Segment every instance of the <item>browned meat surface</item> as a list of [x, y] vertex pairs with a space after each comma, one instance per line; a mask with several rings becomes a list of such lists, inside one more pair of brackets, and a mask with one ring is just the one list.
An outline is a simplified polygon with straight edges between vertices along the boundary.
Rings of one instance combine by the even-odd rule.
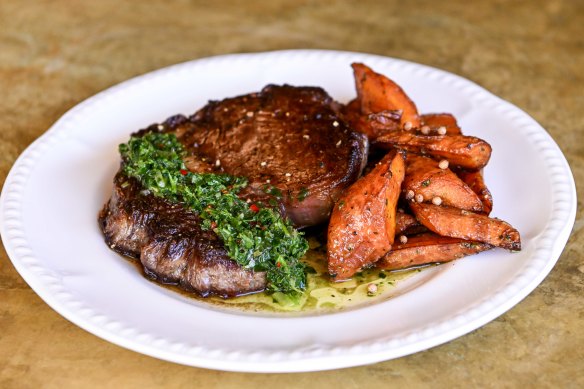
[[201, 228], [197, 215], [176, 204], [172, 204], [163, 199], [145, 193], [137, 180], [125, 177], [121, 172], [115, 176], [113, 195], [99, 215], [99, 221], [107, 244], [115, 251], [134, 258], [139, 258], [147, 275], [163, 283], [176, 284], [189, 291], [194, 291], [203, 296], [212, 294], [226, 297], [263, 290], [266, 285], [265, 273], [245, 270], [229, 258], [218, 236], [211, 231], [206, 231]]
[[323, 89], [314, 87], [270, 86], [266, 87], [259, 93], [226, 99], [218, 102], [211, 102], [189, 119], [185, 119], [175, 128], [170, 127], [192, 154], [218, 165], [221, 171], [234, 175], [248, 177], [251, 187], [262, 187], [267, 183], [282, 192], [282, 201], [287, 214], [296, 226], [301, 227], [319, 224], [327, 220], [334, 203], [340, 196], [341, 192], [358, 178], [366, 162], [368, 142], [365, 136], [352, 130], [336, 113], [337, 107]]
[[[189, 118], [178, 114], [160, 125], [156, 124], [136, 133], [140, 135], [150, 131], [174, 132], [189, 153], [184, 162], [188, 169], [194, 172], [221, 172], [249, 178], [249, 185], [239, 196], [259, 201], [277, 200], [277, 209], [300, 227], [315, 225], [327, 220], [334, 203], [340, 196], [342, 191], [357, 180], [366, 162], [368, 145], [367, 137], [350, 129], [337, 115], [337, 106], [324, 90], [310, 87], [268, 86], [258, 93], [211, 102]], [[204, 296], [210, 295], [231, 296], [263, 290], [266, 286], [265, 274], [243, 269], [228, 257], [221, 241], [215, 233], [203, 230], [196, 214], [181, 207], [144, 193], [139, 183], [119, 173], [115, 179], [112, 197], [98, 216], [107, 243], [114, 250], [124, 255], [139, 258], [147, 274], [161, 282], [175, 284]]]

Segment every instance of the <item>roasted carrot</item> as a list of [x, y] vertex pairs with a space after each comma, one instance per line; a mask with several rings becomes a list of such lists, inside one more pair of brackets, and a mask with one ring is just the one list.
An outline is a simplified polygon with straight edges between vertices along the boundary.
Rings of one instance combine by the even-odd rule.
[[[454, 170], [455, 172], [460, 179], [478, 195], [483, 205], [483, 212], [488, 215], [491, 211], [493, 206], [493, 201], [492, 196], [484, 181], [483, 172], [479, 170], [470, 171], [461, 169]], [[453, 115], [446, 113], [439, 113], [437, 114], [428, 114], [422, 115], [422, 124], [428, 126], [433, 130], [441, 127], [445, 127], [447, 135], [459, 135], [463, 133], [455, 118]]]
[[406, 213], [400, 212], [396, 212], [396, 220], [395, 235], [404, 234], [414, 233], [420, 231], [420, 227], [424, 229], [426, 228], [422, 226], [414, 216]]
[[386, 270], [394, 270], [434, 263], [441, 263], [450, 261], [487, 250], [494, 247], [485, 243], [468, 241], [456, 238], [445, 237], [432, 233], [425, 233], [409, 237], [405, 243], [398, 243], [376, 263], [376, 267]]
[[406, 160], [406, 172], [403, 185], [403, 191], [411, 196], [421, 196], [425, 202], [439, 201], [442, 204], [462, 209], [479, 212], [483, 212], [483, 204], [478, 195], [455, 174], [447, 167], [441, 168], [440, 163], [430, 158], [413, 154], [409, 154]]
[[483, 242], [495, 246], [504, 248], [513, 251], [521, 250], [521, 242], [519, 232], [508, 223], [499, 219], [490, 218], [487, 216], [467, 211], [445, 206], [438, 206], [431, 204], [412, 202], [410, 207], [419, 221], [430, 230], [440, 235], [474, 241]]
[[396, 207], [400, 192], [400, 188], [404, 175], [404, 158], [401, 152], [394, 150], [387, 154], [373, 170], [348, 188], [336, 204], [334, 208], [329, 222], [327, 250], [328, 270], [331, 277], [334, 281], [346, 280], [364, 266], [373, 263], [389, 250], [394, 240], [396, 220]]
[[400, 121], [401, 127], [406, 127], [416, 128], [420, 126], [421, 122], [416, 106], [399, 85], [385, 76], [375, 72], [364, 64], [358, 63], [352, 63], [354, 73], [358, 99], [361, 104], [361, 113], [366, 115], [371, 114], [376, 114], [385, 111], [401, 110], [402, 113]]
[[483, 205], [483, 212], [488, 215], [492, 211], [493, 205], [493, 200], [492, 195], [485, 183], [482, 171], [468, 171], [461, 169], [457, 171], [458, 178], [459, 177], [477, 194]]
[[362, 114], [359, 100], [354, 99], [342, 108], [341, 112], [344, 118], [353, 129], [366, 135], [371, 142], [387, 132], [398, 130], [400, 125], [401, 112], [397, 111], [384, 111], [373, 114]]
[[486, 165], [491, 155], [491, 146], [483, 140], [472, 136], [456, 135], [431, 136], [419, 135], [406, 131], [395, 131], [380, 136], [375, 142], [376, 145], [388, 148], [394, 147], [421, 154], [428, 154], [435, 157], [447, 159], [451, 164], [466, 168], [475, 170], [480, 169]]
[[433, 131], [435, 131], [441, 127], [445, 127], [447, 135], [461, 135], [462, 133], [461, 129], [458, 124], [456, 118], [452, 114], [446, 113], [434, 113], [432, 114], [425, 114], [421, 116], [422, 126], [426, 125]]

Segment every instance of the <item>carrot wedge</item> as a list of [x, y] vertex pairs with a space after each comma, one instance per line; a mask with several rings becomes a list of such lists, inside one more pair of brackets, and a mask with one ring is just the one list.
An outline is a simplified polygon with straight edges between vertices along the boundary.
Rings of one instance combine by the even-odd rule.
[[399, 85], [385, 76], [375, 72], [364, 64], [360, 63], [353, 63], [352, 67], [354, 71], [355, 80], [358, 98], [361, 104], [361, 112], [364, 114], [375, 114], [384, 111], [401, 110], [402, 112], [400, 123], [403, 128], [408, 121], [412, 127], [416, 128], [420, 126], [421, 122], [416, 106]]
[[403, 188], [405, 192], [414, 193], [423, 197], [424, 201], [430, 202], [435, 198], [439, 198], [442, 204], [462, 209], [478, 212], [483, 212], [483, 204], [478, 195], [453, 172], [449, 168], [441, 169], [436, 161], [430, 158], [413, 154], [409, 154], [406, 160], [406, 174], [404, 179]]
[[437, 129], [441, 127], [445, 127], [447, 135], [461, 135], [462, 133], [461, 129], [458, 124], [456, 118], [452, 114], [446, 113], [435, 113], [433, 114], [425, 114], [421, 116], [422, 125], [428, 126], [433, 130]]
[[492, 211], [493, 205], [493, 200], [492, 195], [490, 191], [486, 185], [484, 181], [483, 175], [481, 171], [472, 171], [460, 170], [457, 172], [458, 178], [459, 177], [477, 194], [483, 205], [483, 211], [487, 216]]
[[519, 232], [506, 222], [499, 219], [490, 218], [487, 216], [451, 207], [439, 206], [430, 204], [411, 202], [410, 207], [419, 221], [430, 230], [440, 235], [474, 241], [482, 242], [513, 251], [517, 251], [521, 250], [521, 242]]
[[342, 108], [341, 112], [344, 118], [353, 129], [366, 135], [371, 142], [387, 132], [399, 130], [401, 114], [399, 111], [383, 111], [373, 114], [362, 114], [359, 99], [354, 99]]
[[332, 279], [336, 281], [346, 280], [364, 266], [373, 263], [389, 250], [394, 240], [396, 220], [396, 208], [405, 171], [403, 153], [394, 150], [385, 156], [373, 170], [348, 188], [333, 209], [328, 228], [328, 239], [327, 250], [328, 270]]
[[400, 212], [396, 212], [396, 220], [395, 235], [402, 234], [406, 234], [410, 231], [417, 230], [421, 227], [425, 229], [418, 221], [413, 215], [408, 214]]
[[[483, 205], [483, 213], [489, 215], [493, 207], [493, 201], [491, 193], [485, 184], [482, 171], [479, 170], [473, 171], [458, 169], [455, 172], [459, 178], [469, 186], [479, 197]], [[436, 129], [440, 127], [446, 127], [446, 135], [458, 135], [462, 134], [462, 131], [453, 115], [446, 113], [438, 113], [436, 114], [428, 114], [422, 115], [422, 124], [428, 126], [432, 129]]]
[[376, 267], [386, 270], [395, 270], [434, 263], [441, 263], [450, 261], [491, 249], [493, 246], [480, 242], [473, 242], [451, 237], [445, 237], [431, 233], [425, 233], [409, 237], [406, 243], [398, 243], [376, 263]]
[[472, 136], [456, 135], [429, 136], [421, 135], [417, 135], [407, 131], [395, 131], [380, 136], [375, 142], [376, 145], [388, 148], [393, 147], [402, 149], [416, 153], [427, 154], [433, 156], [447, 159], [451, 164], [470, 169], [476, 170], [480, 169], [486, 165], [491, 155], [491, 146], [483, 140]]

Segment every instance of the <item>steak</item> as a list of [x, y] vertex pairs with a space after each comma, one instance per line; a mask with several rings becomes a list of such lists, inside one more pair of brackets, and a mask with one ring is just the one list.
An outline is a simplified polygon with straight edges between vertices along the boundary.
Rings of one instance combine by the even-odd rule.
[[[261, 92], [210, 102], [191, 117], [178, 115], [140, 131], [135, 136], [154, 131], [174, 133], [188, 152], [183, 162], [193, 173], [212, 172], [247, 177], [248, 185], [238, 196], [275, 207], [298, 228], [316, 225], [327, 221], [335, 202], [344, 190], [358, 178], [366, 162], [368, 142], [365, 136], [354, 131], [338, 116], [339, 105], [321, 88], [268, 85]], [[161, 282], [175, 284], [204, 296], [215, 295], [226, 297], [259, 291], [266, 287], [265, 273], [244, 269], [228, 257], [219, 237], [210, 230], [203, 230], [198, 214], [146, 192], [135, 178], [127, 178], [121, 170], [115, 177], [112, 196], [99, 215], [100, 225], [109, 246], [118, 253], [140, 259], [146, 274]]]
[[189, 119], [174, 118], [175, 126], [169, 125], [191, 153], [232, 175], [248, 177], [251, 187], [260, 188], [268, 184], [278, 189], [282, 194], [282, 200], [287, 215], [297, 227], [311, 226], [327, 221], [334, 202], [342, 191], [358, 178], [366, 161], [368, 144], [365, 136], [352, 130], [337, 114], [337, 105], [323, 89], [314, 87], [300, 87], [268, 85], [259, 93], [226, 99], [218, 102], [211, 102]]
[[266, 284], [265, 273], [245, 270], [234, 261], [229, 258], [219, 237], [212, 231], [202, 229], [199, 216], [178, 204], [174, 204], [144, 191], [141, 185], [136, 179], [127, 177], [119, 171], [114, 180], [114, 189], [110, 199], [99, 215], [100, 225], [108, 245], [117, 253], [141, 260], [146, 275], [162, 283], [178, 285], [185, 290], [195, 292], [202, 296], [215, 295], [227, 297], [264, 290]]

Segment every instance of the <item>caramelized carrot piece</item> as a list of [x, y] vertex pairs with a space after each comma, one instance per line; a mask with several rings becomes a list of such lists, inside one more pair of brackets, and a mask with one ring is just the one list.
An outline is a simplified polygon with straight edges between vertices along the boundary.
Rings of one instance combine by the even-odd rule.
[[395, 147], [416, 153], [427, 154], [437, 157], [447, 159], [451, 164], [466, 168], [475, 170], [480, 169], [486, 165], [491, 155], [491, 146], [483, 140], [472, 136], [456, 135], [431, 136], [419, 135], [406, 131], [395, 131], [380, 136], [375, 142], [376, 145], [388, 148]]
[[358, 98], [361, 104], [361, 113], [366, 115], [371, 114], [376, 114], [385, 111], [401, 110], [402, 113], [400, 121], [401, 127], [405, 127], [407, 122], [411, 127], [416, 128], [420, 126], [421, 122], [416, 106], [399, 85], [385, 76], [375, 72], [364, 64], [358, 63], [352, 63], [355, 79]]
[[425, 114], [421, 116], [422, 125], [429, 126], [433, 131], [441, 127], [445, 127], [447, 135], [461, 135], [462, 133], [461, 128], [459, 127], [455, 117], [451, 114], [447, 113], [435, 113], [431, 114]]
[[[491, 211], [493, 206], [493, 201], [492, 196], [484, 181], [483, 173], [479, 170], [473, 171], [468, 171], [459, 169], [455, 172], [462, 181], [466, 183], [479, 197], [483, 205], [483, 212], [488, 215]], [[422, 115], [422, 119], [423, 125], [428, 125], [432, 130], [441, 127], [445, 127], [448, 135], [458, 135], [462, 134], [462, 131], [453, 115], [446, 113], [440, 113], [438, 114], [428, 114]]]
[[449, 168], [441, 169], [438, 162], [430, 158], [413, 154], [409, 154], [406, 160], [406, 172], [403, 187], [405, 192], [414, 193], [423, 197], [424, 201], [430, 202], [434, 199], [438, 198], [441, 204], [452, 206], [457, 208], [479, 212], [483, 212], [483, 204], [477, 194], [454, 173]]
[[458, 176], [477, 194], [483, 205], [483, 212], [488, 215], [489, 215], [492, 210], [493, 206], [493, 200], [492, 195], [485, 183], [483, 175], [481, 171], [467, 171], [462, 169], [457, 172]]
[[434, 263], [441, 263], [450, 261], [481, 252], [492, 248], [493, 246], [480, 242], [473, 242], [451, 237], [445, 237], [431, 233], [425, 233], [409, 237], [405, 243], [398, 243], [375, 264], [378, 268], [386, 270], [394, 270]]
[[499, 219], [490, 218], [487, 216], [455, 208], [422, 203], [411, 202], [410, 207], [419, 221], [430, 230], [440, 235], [474, 241], [483, 242], [495, 246], [504, 248], [513, 251], [521, 250], [521, 242], [519, 232], [506, 222]]
[[374, 169], [347, 189], [334, 208], [329, 222], [327, 251], [328, 269], [331, 278], [336, 281], [346, 280], [363, 267], [376, 261], [389, 250], [394, 240], [396, 221], [396, 207], [400, 192], [400, 188], [404, 175], [404, 158], [401, 152], [394, 150], [385, 156]]
[[397, 111], [384, 111], [374, 114], [362, 114], [359, 100], [355, 99], [344, 106], [341, 112], [344, 118], [353, 129], [366, 135], [371, 142], [380, 136], [390, 131], [399, 130], [399, 125], [401, 114]]
[[407, 233], [413, 229], [421, 226], [417, 219], [412, 215], [406, 213], [400, 212], [396, 212], [396, 221], [395, 234], [397, 235]]

